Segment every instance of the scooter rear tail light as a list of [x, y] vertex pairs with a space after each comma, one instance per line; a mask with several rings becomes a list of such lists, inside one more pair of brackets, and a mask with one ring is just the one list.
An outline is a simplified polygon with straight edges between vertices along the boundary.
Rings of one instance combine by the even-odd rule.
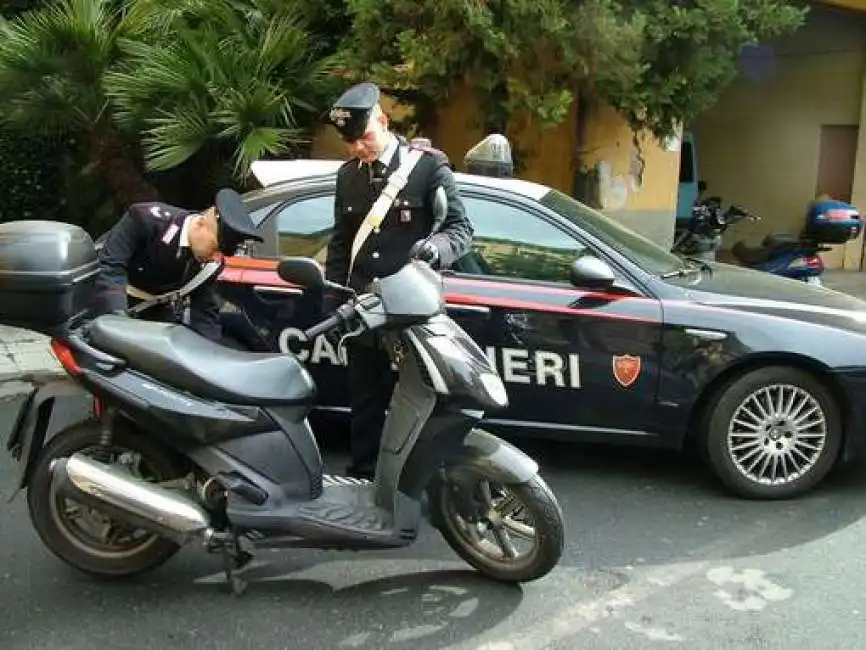
[[804, 260], [805, 265], [813, 269], [823, 269], [823, 262], [820, 256], [816, 255], [807, 256]]
[[65, 344], [57, 340], [52, 340], [50, 346], [54, 355], [58, 360], [63, 368], [72, 375], [80, 375], [82, 371], [75, 358], [72, 350]]

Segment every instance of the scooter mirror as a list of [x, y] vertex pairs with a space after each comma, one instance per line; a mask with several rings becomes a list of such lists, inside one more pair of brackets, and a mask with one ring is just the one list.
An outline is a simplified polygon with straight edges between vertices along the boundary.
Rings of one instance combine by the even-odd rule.
[[285, 257], [279, 263], [277, 269], [278, 276], [287, 283], [300, 285], [313, 290], [323, 289], [327, 285], [324, 275], [323, 269], [315, 259], [304, 257]]

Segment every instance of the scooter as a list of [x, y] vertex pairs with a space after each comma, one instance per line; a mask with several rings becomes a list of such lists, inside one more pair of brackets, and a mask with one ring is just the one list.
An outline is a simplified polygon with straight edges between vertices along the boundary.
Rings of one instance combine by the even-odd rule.
[[[21, 466], [17, 489], [26, 487], [29, 515], [43, 543], [61, 560], [82, 571], [102, 577], [130, 576], [162, 565], [184, 545], [193, 542], [222, 557], [227, 581], [238, 594], [247, 586], [246, 573], [257, 548], [384, 549], [404, 547], [416, 541], [425, 514], [457, 554], [482, 573], [498, 581], [522, 582], [540, 579], [557, 566], [565, 545], [561, 507], [530, 456], [478, 427], [486, 410], [506, 407], [509, 400], [503, 383], [481, 348], [445, 313], [441, 277], [424, 262], [413, 260], [395, 274], [377, 281], [371, 292], [360, 294], [325, 280], [321, 267], [311, 258], [284, 258], [277, 268], [282, 281], [309, 291], [340, 290], [349, 298], [334, 314], [303, 333], [306, 340], [334, 331], [348, 337], [375, 330], [381, 332], [399, 374], [381, 441], [375, 481], [326, 475], [317, 442], [307, 420], [316, 390], [311, 374], [294, 355], [237, 351], [209, 341], [183, 325], [149, 322], [113, 314], [86, 318], [96, 264], [92, 240], [77, 226], [53, 222], [13, 222], [0, 226], [0, 277], [0, 320], [50, 334], [52, 350], [70, 378], [34, 389], [22, 408], [7, 446]], [[93, 396], [93, 417], [57, 434], [45, 445], [46, 426], [56, 397], [77, 388]]]
[[832, 251], [828, 244], [842, 244], [858, 236], [862, 226], [858, 210], [851, 204], [826, 198], [813, 201], [807, 213], [805, 226], [799, 236], [788, 233], [774, 233], [766, 236], [759, 246], [751, 246], [742, 241], [735, 242], [731, 252], [740, 263], [747, 267], [820, 286], [825, 267], [820, 253]]
[[731, 251], [734, 256], [743, 266], [797, 280], [818, 286], [822, 284], [821, 277], [826, 269], [820, 253], [833, 250], [808, 239], [804, 239], [788, 233], [775, 233], [766, 236], [759, 245], [753, 246], [741, 240], [734, 244]]

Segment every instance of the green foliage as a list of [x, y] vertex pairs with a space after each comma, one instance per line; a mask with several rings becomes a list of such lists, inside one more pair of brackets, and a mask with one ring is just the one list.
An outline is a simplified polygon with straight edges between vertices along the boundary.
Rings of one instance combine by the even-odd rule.
[[561, 122], [578, 91], [615, 106], [636, 129], [649, 128], [659, 137], [668, 134], [678, 122], [687, 121], [713, 103], [722, 87], [732, 79], [741, 47], [794, 30], [802, 21], [803, 12], [784, 0], [502, 0], [494, 3], [475, 0], [439, 0], [435, 3], [412, 0], [347, 0], [354, 27], [345, 53], [352, 68], [396, 89], [414, 89], [430, 103], [445, 99], [457, 83], [467, 80], [478, 95], [489, 124], [500, 124], [522, 113], [545, 125]]
[[302, 8], [308, 3], [281, 0], [131, 0], [129, 16], [141, 31], [123, 41], [124, 64], [107, 75], [106, 86], [119, 125], [140, 135], [147, 165], [150, 170], [165, 170], [180, 166], [208, 146], [230, 149], [235, 180], [243, 181], [248, 175], [250, 162], [262, 157], [292, 154], [309, 141], [310, 130], [321, 118], [334, 90], [333, 60], [320, 51], [308, 32]]
[[435, 102], [446, 98], [456, 82], [469, 80], [484, 107], [488, 122], [495, 123], [525, 111], [544, 124], [556, 124], [564, 118], [572, 101], [576, 80], [612, 74], [634, 78], [640, 71], [637, 53], [643, 25], [641, 15], [631, 20], [617, 19], [618, 4], [613, 0], [587, 0], [579, 4], [557, 0], [505, 0], [495, 3], [458, 0], [419, 3], [412, 0], [347, 0], [354, 24], [347, 55], [352, 67], [369, 74], [391, 87], [415, 89]]
[[116, 61], [120, 53], [117, 44], [123, 26], [109, 0], [66, 0], [49, 4], [37, 11], [25, 12], [13, 21], [0, 21], [0, 125], [12, 129], [54, 134], [90, 129], [102, 116], [108, 105], [102, 86], [103, 75]]
[[37, 8], [43, 4], [46, 0], [3, 0], [3, 4], [0, 7], [0, 16], [9, 17], [17, 16], [17, 14]]
[[61, 195], [61, 162], [58, 154], [62, 144], [56, 140], [6, 131], [0, 131], [0, 178], [4, 191], [0, 193], [0, 222], [22, 219], [60, 219], [65, 209]]
[[640, 55], [645, 67], [639, 77], [612, 84], [608, 79], [599, 81], [599, 94], [627, 118], [635, 130], [647, 129], [660, 138], [673, 133], [678, 123], [687, 124], [716, 102], [720, 91], [736, 77], [737, 59], [745, 46], [757, 44], [794, 31], [802, 25], [808, 10], [802, 3], [782, 0], [648, 0], [621, 0], [626, 10], [646, 17]]

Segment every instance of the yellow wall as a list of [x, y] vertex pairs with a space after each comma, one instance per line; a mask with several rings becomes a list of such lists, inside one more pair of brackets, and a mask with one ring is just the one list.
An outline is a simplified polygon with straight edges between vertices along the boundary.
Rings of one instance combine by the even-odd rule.
[[588, 121], [581, 157], [582, 171], [594, 166], [599, 178], [600, 191], [599, 196], [602, 211], [636, 231], [665, 246], [671, 246], [673, 233], [673, 222], [677, 196], [679, 168], [679, 153], [678, 138], [671, 142], [671, 146], [662, 146], [648, 134], [641, 134], [639, 149], [635, 146], [630, 128], [614, 109], [606, 106], [595, 106], [586, 117]]
[[836, 7], [856, 11], [866, 11], [866, 0], [816, 0], [814, 4], [819, 5], [823, 5], [831, 7]]
[[[695, 133], [699, 177], [707, 182], [707, 195], [720, 195], [724, 201], [741, 204], [763, 218], [760, 222], [741, 222], [728, 231], [723, 245], [727, 250], [738, 239], [762, 237], [771, 232], [786, 231], [796, 233], [801, 229], [808, 203], [815, 195], [818, 170], [821, 125], [857, 125], [860, 121], [863, 76], [866, 65], [866, 21], [851, 20], [849, 13], [813, 10], [808, 24], [796, 34], [775, 45], [775, 70], [759, 81], [740, 79], [724, 92], [718, 104], [698, 119], [691, 129]], [[828, 266], [840, 266], [843, 255], [842, 246], [824, 257]]]

